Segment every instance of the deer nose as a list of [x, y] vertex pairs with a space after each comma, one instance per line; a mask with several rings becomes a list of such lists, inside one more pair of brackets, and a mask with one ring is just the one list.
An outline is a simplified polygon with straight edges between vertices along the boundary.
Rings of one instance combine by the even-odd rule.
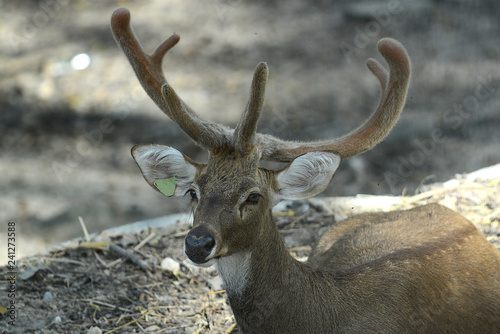
[[186, 237], [185, 242], [185, 252], [189, 259], [195, 263], [201, 264], [207, 261], [207, 258], [211, 253], [216, 243], [213, 237], [211, 231], [207, 228], [202, 226], [191, 230]]

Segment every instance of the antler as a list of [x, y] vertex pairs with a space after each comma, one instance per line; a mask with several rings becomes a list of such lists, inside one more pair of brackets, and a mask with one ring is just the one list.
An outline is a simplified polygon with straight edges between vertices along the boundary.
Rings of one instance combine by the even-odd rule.
[[204, 148], [210, 150], [230, 143], [232, 136], [231, 130], [218, 124], [211, 122], [202, 119], [180, 99], [164, 77], [162, 70], [162, 62], [165, 55], [180, 39], [179, 35], [174, 34], [158, 46], [152, 55], [147, 54], [140, 45], [131, 28], [130, 23], [130, 12], [125, 8], [119, 8], [113, 12], [111, 20], [111, 28], [118, 45], [120, 46], [127, 57], [141, 84], [150, 97], [164, 113], [180, 126], [183, 131], [187, 134], [197, 143]]
[[252, 150], [255, 145], [255, 140], [257, 123], [262, 111], [264, 103], [265, 91], [268, 74], [268, 68], [266, 63], [263, 62], [258, 64], [255, 70], [250, 93], [250, 97], [244, 112], [242, 115], [240, 120], [234, 131], [233, 145], [241, 152], [246, 153]]
[[367, 151], [385, 138], [397, 121], [404, 105], [410, 76], [410, 60], [404, 47], [395, 40], [386, 37], [378, 42], [378, 49], [389, 65], [390, 75], [380, 63], [373, 59], [368, 59], [366, 64], [369, 69], [379, 80], [381, 87], [381, 100], [376, 110], [367, 121], [349, 134], [335, 139], [313, 142], [300, 142], [284, 141], [272, 136], [256, 133], [257, 122], [262, 110], [268, 71], [266, 63], [261, 63], [256, 68], [252, 84], [249, 102], [235, 130], [201, 118], [181, 100], [166, 80], [161, 69], [164, 55], [178, 42], [180, 37], [176, 33], [159, 45], [152, 55], [146, 54], [138, 42], [130, 26], [130, 12], [124, 8], [119, 8], [112, 14], [111, 27], [116, 40], [128, 58], [143, 88], [162, 111], [181, 127], [196, 143], [208, 150], [212, 150], [227, 145], [232, 145], [240, 151], [247, 153], [256, 145], [260, 146], [263, 160], [289, 162], [299, 156], [312, 151], [336, 151], [345, 159]]
[[410, 75], [410, 62], [409, 57], [404, 47], [394, 39], [384, 38], [379, 41], [378, 46], [379, 51], [388, 63], [390, 70], [390, 76], [378, 61], [369, 58], [366, 63], [368, 68], [378, 79], [381, 85], [381, 100], [376, 110], [366, 122], [350, 133], [341, 137], [329, 140], [314, 142], [298, 142], [284, 141], [271, 136], [258, 134], [258, 139], [262, 147], [262, 159], [274, 161], [288, 162], [303, 154], [313, 151], [336, 151], [345, 159], [367, 151], [385, 138], [397, 121], [405, 103]]

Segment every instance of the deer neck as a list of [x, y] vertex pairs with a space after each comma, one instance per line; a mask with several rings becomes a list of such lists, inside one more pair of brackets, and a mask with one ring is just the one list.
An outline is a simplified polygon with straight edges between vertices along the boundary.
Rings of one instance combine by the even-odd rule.
[[[264, 216], [266, 226], [260, 238], [256, 242], [251, 251], [235, 254], [218, 260], [218, 270], [224, 283], [234, 315], [241, 329], [245, 329], [249, 332], [264, 330], [264, 324], [272, 323], [276, 324], [281, 321], [274, 315], [284, 314], [277, 309], [283, 307], [290, 307], [287, 311], [291, 311], [294, 307], [314, 312], [314, 307], [306, 305], [315, 302], [310, 297], [318, 294], [316, 281], [322, 279], [318, 275], [316, 270], [296, 260], [289, 254], [269, 211], [268, 215]], [[311, 316], [306, 313], [302, 314], [306, 317]]]
[[244, 296], [246, 291], [251, 290], [257, 281], [265, 280], [270, 275], [278, 276], [287, 272], [295, 265], [300, 263], [293, 259], [286, 248], [284, 243], [273, 220], [271, 210], [261, 219], [265, 219], [265, 227], [260, 236], [251, 249], [245, 252], [238, 253], [222, 258], [217, 261], [217, 268], [230, 299], [240, 299]]

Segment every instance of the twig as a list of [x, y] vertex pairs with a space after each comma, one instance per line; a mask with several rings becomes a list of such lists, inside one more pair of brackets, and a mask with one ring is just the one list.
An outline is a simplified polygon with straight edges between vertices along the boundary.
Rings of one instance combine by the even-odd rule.
[[112, 242], [81, 242], [79, 245], [80, 248], [87, 248], [93, 250], [102, 250], [100, 251], [107, 249], [110, 244], [112, 244]]
[[138, 250], [146, 244], [152, 239], [156, 236], [156, 232], [152, 232], [150, 235], [143, 240], [137, 245], [134, 248], [134, 250]]
[[153, 283], [144, 285], [137, 285], [138, 288], [141, 289], [154, 287], [163, 285], [165, 283], [163, 282], [155, 282], [157, 283]]
[[124, 312], [130, 312], [132, 311], [112, 304], [111, 304], [97, 300], [91, 299], [81, 299], [84, 301], [88, 302], [92, 304], [96, 304], [108, 307], [112, 309], [116, 309], [120, 310]]
[[226, 331], [226, 332], [231, 333], [235, 328], [237, 324], [235, 323], [233, 323]]
[[312, 210], [307, 210], [304, 214], [300, 216], [296, 219], [286, 226], [285, 225], [284, 229], [288, 229], [294, 226], [299, 222], [308, 216], [312, 213]]
[[105, 265], [106, 268], [112, 267], [122, 262], [123, 260], [124, 259], [120, 258]]
[[496, 218], [499, 217], [500, 217], [500, 208], [498, 208], [494, 210], [485, 216], [486, 220], [491, 221]]
[[186, 236], [189, 232], [187, 229], [186, 231], [182, 231], [174, 234], [169, 235], [169, 237], [175, 238], [182, 237]]
[[480, 185], [470, 184], [465, 185], [459, 185], [454, 187], [446, 188], [441, 188], [435, 189], [416, 195], [407, 198], [403, 197], [404, 203], [408, 204], [412, 204], [421, 200], [440, 195], [448, 193], [459, 190], [483, 190], [488, 188]]
[[74, 260], [67, 259], [61, 258], [62, 259], [50, 257], [48, 257], [43, 256], [38, 259], [43, 260], [45, 260], [51, 262], [69, 263], [73, 264], [77, 264], [82, 266], [86, 266], [87, 265], [86, 263]]
[[107, 267], [108, 264], [102, 259], [100, 257], [96, 251], [94, 251], [94, 254], [97, 260], [105, 267]]
[[273, 213], [273, 216], [276, 217], [288, 216], [291, 217], [295, 216], [295, 212], [291, 210], [290, 210], [283, 212], [279, 212]]
[[139, 257], [117, 245], [113, 244], [109, 246], [110, 250], [124, 257], [125, 257], [145, 271], [146, 271], [150, 270], [150, 266], [145, 262], [140, 259]]
[[104, 334], [108, 334], [116, 331], [127, 326], [137, 322], [141, 319], [147, 315], [152, 311], [150, 310], [146, 312], [138, 318], [129, 322], [125, 324], [115, 328], [110, 331], [109, 331]]
[[80, 223], [85, 236], [86, 241], [89, 242], [90, 242], [90, 237], [88, 231], [86, 227], [86, 225], [82, 217], [80, 216], [78, 216], [79, 221]]

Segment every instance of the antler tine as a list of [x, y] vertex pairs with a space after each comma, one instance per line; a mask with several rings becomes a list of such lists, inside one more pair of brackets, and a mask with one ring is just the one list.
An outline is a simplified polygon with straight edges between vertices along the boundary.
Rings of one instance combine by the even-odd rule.
[[262, 62], [257, 65], [255, 70], [252, 82], [249, 100], [237, 126], [234, 131], [233, 142], [235, 147], [239, 149], [241, 153], [246, 153], [250, 152], [255, 144], [255, 139], [257, 124], [261, 114], [264, 104], [265, 92], [268, 74], [268, 68], [266, 62]]
[[[230, 134], [228, 129], [217, 124], [202, 119], [178, 97], [173, 90], [168, 84], [163, 74], [162, 67], [163, 59], [165, 55], [172, 47], [176, 45], [180, 38], [177, 34], [174, 34], [159, 45], [152, 55], [147, 54], [140, 45], [132, 30], [130, 23], [130, 12], [125, 8], [118, 8], [113, 12], [111, 20], [111, 28], [118, 45], [122, 48], [143, 88], [160, 109], [176, 123], [199, 145], [209, 150], [229, 142]], [[164, 84], [168, 86], [168, 89], [163, 89]], [[167, 90], [169, 94], [164, 94]]]
[[[111, 20], [111, 28], [117, 43], [120, 46], [127, 57], [141, 84], [150, 97], [156, 102], [163, 101], [160, 90], [161, 87], [166, 81], [161, 68], [163, 57], [179, 40], [180, 38], [176, 33], [159, 45], [152, 56], [146, 53], [140, 45], [131, 28], [130, 23], [130, 12], [125, 8], [118, 8], [113, 12]], [[169, 110], [159, 107], [170, 117]]]
[[233, 131], [229, 129], [225, 129], [221, 126], [217, 124], [205, 121], [200, 118], [195, 114], [189, 111], [186, 106], [178, 96], [171, 86], [167, 82], [161, 87], [162, 94], [170, 112], [171, 116], [184, 132], [198, 144], [205, 149], [212, 150], [221, 147], [230, 143], [230, 138]]
[[366, 61], [366, 65], [369, 70], [376, 76], [380, 83], [381, 87], [381, 97], [383, 98], [385, 94], [385, 90], [387, 86], [388, 78], [388, 72], [377, 60], [370, 58]]
[[384, 38], [379, 41], [378, 46], [379, 51], [388, 63], [390, 70], [389, 78], [386, 70], [375, 59], [368, 59], [366, 64], [369, 69], [378, 79], [381, 85], [381, 100], [376, 110], [368, 120], [352, 132], [342, 137], [329, 140], [314, 142], [296, 142], [284, 141], [269, 135], [257, 134], [257, 140], [262, 144], [262, 159], [274, 161], [288, 162], [303, 154], [313, 151], [336, 151], [345, 159], [367, 151], [385, 138], [397, 121], [404, 105], [410, 76], [410, 62], [409, 57], [404, 47], [394, 39]]

